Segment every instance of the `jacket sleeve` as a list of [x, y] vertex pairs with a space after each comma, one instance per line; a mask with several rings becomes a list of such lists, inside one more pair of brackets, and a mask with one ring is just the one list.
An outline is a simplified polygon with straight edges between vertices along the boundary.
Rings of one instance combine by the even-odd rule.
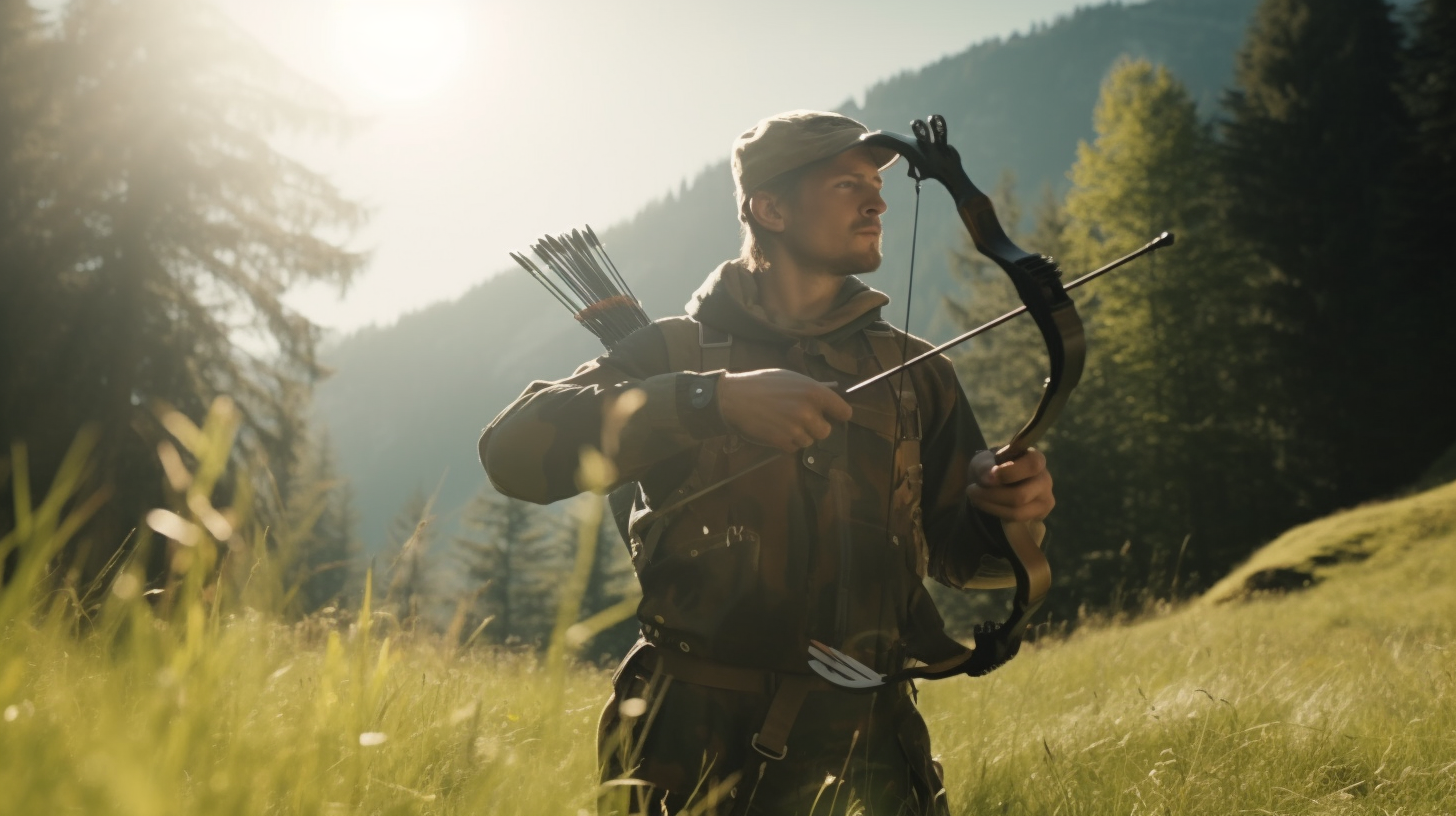
[[[656, 324], [638, 331], [609, 353], [581, 365], [571, 377], [554, 381], [535, 381], [490, 423], [479, 440], [479, 456], [492, 485], [505, 495], [537, 503], [550, 503], [581, 492], [577, 477], [584, 449], [605, 452], [616, 468], [615, 485], [640, 479], [653, 465], [695, 446], [700, 440], [728, 433], [718, 410], [715, 385], [720, 373], [668, 372], [666, 338]], [[706, 402], [699, 387], [712, 397]]]
[[991, 528], [1000, 524], [999, 519], [972, 506], [966, 496], [971, 457], [988, 447], [971, 408], [948, 360], [941, 359], [929, 367], [935, 410], [925, 428], [921, 446], [924, 477], [922, 488], [922, 521], [929, 549], [928, 570], [930, 577], [953, 588], [962, 589], [974, 584], [981, 588], [1015, 585], [1009, 564], [1005, 559], [992, 556]]

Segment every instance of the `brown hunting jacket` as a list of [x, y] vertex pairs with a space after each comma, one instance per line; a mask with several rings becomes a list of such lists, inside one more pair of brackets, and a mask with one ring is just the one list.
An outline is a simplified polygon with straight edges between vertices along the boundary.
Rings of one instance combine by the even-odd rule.
[[[731, 261], [710, 274], [681, 317], [657, 321], [561, 381], [535, 381], [488, 426], [480, 441], [480, 456], [493, 485], [506, 495], [544, 504], [577, 494], [581, 451], [589, 447], [609, 453], [620, 484], [638, 483], [629, 541], [644, 596], [637, 613], [646, 638], [658, 647], [714, 661], [777, 672], [806, 673], [810, 638], [830, 644], [884, 673], [903, 667], [911, 657], [928, 661], [944, 654], [943, 627], [922, 584], [926, 575], [953, 587], [965, 587], [1003, 563], [986, 555], [992, 518], [969, 506], [965, 495], [970, 457], [986, 445], [949, 361], [942, 356], [848, 397], [854, 417], [827, 439], [794, 455], [787, 455], [663, 517], [651, 512], [775, 453], [733, 435], [719, 414], [714, 389], [719, 372], [784, 368], [847, 387], [899, 361], [905, 335], [879, 319], [888, 297], [849, 277], [829, 313], [811, 324], [784, 326], [773, 323], [758, 304], [753, 274]], [[910, 337], [909, 357], [929, 349], [925, 341]]]

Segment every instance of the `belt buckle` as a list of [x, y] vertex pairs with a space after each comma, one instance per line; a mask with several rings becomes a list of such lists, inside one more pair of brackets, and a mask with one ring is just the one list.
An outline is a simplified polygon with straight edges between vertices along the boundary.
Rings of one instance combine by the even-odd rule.
[[751, 747], [763, 756], [772, 760], [783, 760], [787, 754], [787, 745], [785, 745], [782, 751], [776, 753], [771, 751], [759, 742], [759, 738], [760, 734], [756, 732], [751, 739]]

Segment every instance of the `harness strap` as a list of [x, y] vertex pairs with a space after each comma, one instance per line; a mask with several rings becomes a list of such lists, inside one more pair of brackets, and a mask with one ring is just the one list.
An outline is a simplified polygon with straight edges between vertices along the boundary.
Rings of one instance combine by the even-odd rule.
[[[929, 552], [921, 527], [921, 489], [923, 478], [921, 455], [922, 425], [917, 396], [912, 382], [903, 383], [896, 394], [896, 408], [898, 415], [892, 427], [898, 427], [899, 435], [895, 449], [896, 471], [891, 490], [891, 516], [903, 513], [908, 517], [911, 528], [909, 532], [913, 540], [917, 573], [922, 579], [928, 574]], [[883, 330], [868, 327], [865, 332], [881, 372], [901, 363], [905, 350], [903, 338], [898, 338], [893, 330], [886, 326]], [[893, 391], [899, 385], [887, 383]]]
[[780, 760], [787, 756], [787, 739], [809, 692], [832, 692], [841, 690], [815, 675], [787, 674], [725, 664], [667, 650], [653, 648], [663, 672], [682, 682], [712, 688], [752, 694], [767, 694], [772, 688], [772, 694], [764, 722], [751, 739], [751, 747], [766, 758]]
[[[668, 362], [670, 370], [704, 372], [730, 369], [733, 336], [720, 329], [689, 318], [680, 320], [668, 320], [657, 323], [664, 335], [668, 349]], [[632, 513], [628, 526], [630, 542], [634, 534], [640, 545], [632, 544], [634, 566], [639, 569], [650, 561], [664, 532], [669, 525], [670, 518], [657, 518], [643, 529], [636, 523], [648, 513]], [[722, 445], [710, 439], [699, 445], [697, 462], [687, 480], [663, 501], [668, 504], [697, 489], [704, 474], [713, 473], [722, 452]], [[691, 336], [696, 333], [696, 344]]]
[[787, 742], [789, 734], [805, 699], [811, 690], [826, 690], [827, 682], [816, 676], [798, 675], [784, 675], [773, 697], [763, 724], [751, 739], [751, 747], [768, 759], [781, 760], [787, 756]]
[[732, 335], [716, 327], [698, 322], [700, 365], [697, 371], [704, 372], [729, 369], [733, 339]]

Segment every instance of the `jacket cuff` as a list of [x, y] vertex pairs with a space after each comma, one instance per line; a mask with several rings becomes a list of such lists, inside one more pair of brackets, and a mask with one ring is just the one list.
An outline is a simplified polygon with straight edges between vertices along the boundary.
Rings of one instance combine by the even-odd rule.
[[675, 387], [677, 414], [682, 427], [689, 435], [698, 440], [727, 435], [731, 432], [720, 411], [718, 397], [718, 386], [725, 371], [720, 370], [704, 373], [683, 372], [676, 375]]

